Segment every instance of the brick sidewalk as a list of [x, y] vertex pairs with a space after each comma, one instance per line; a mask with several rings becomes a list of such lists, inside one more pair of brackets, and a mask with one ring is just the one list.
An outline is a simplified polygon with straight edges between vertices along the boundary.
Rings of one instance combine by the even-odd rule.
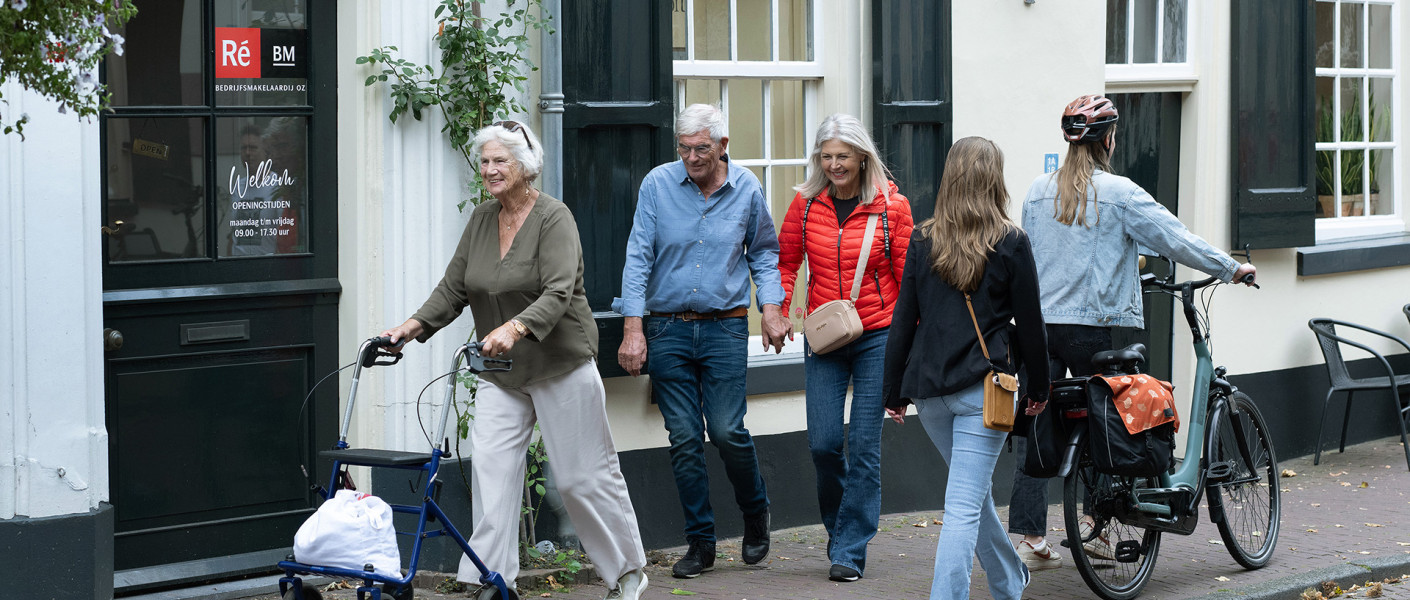
[[[1244, 571], [1228, 554], [1215, 527], [1202, 510], [1200, 527], [1190, 536], [1164, 535], [1155, 574], [1140, 598], [1159, 599], [1193, 598], [1238, 590], [1243, 597], [1263, 589], [1272, 598], [1297, 598], [1299, 591], [1316, 583], [1300, 581], [1342, 567], [1345, 587], [1353, 582], [1352, 572], [1370, 573], [1358, 565], [1378, 565], [1377, 573], [1410, 574], [1410, 477], [1398, 438], [1389, 438], [1349, 447], [1345, 454], [1324, 453], [1321, 466], [1313, 466], [1310, 457], [1282, 461], [1281, 468], [1296, 471], [1296, 477], [1282, 478], [1282, 528], [1271, 564], [1257, 571]], [[692, 592], [697, 599], [768, 600], [884, 598], [900, 600], [928, 597], [935, 543], [944, 511], [884, 516], [878, 535], [871, 544], [866, 579], [844, 585], [827, 580], [826, 536], [820, 525], [775, 531], [772, 555], [762, 564], [748, 567], [737, 561], [718, 561], [716, 570], [693, 580], [672, 579], [668, 567], [685, 548], [668, 549], [662, 565], [651, 567], [649, 598], [669, 598], [673, 589]], [[1094, 598], [1062, 549], [1065, 568], [1036, 572], [1024, 597], [1035, 599]], [[565, 600], [598, 600], [606, 593], [600, 583], [575, 585], [571, 591], [553, 593], [550, 597]], [[976, 565], [971, 595], [976, 598], [990, 598], [982, 570]], [[1410, 599], [1410, 582], [1385, 587], [1385, 598]], [[1062, 505], [1053, 505], [1049, 513], [1049, 526], [1061, 525]], [[721, 551], [738, 557], [738, 538], [721, 543]], [[1051, 531], [1050, 542], [1060, 540], [1065, 532]]]
[[[1282, 461], [1281, 468], [1296, 471], [1296, 477], [1282, 478], [1282, 528], [1271, 564], [1257, 571], [1245, 571], [1230, 558], [1206, 512], [1201, 512], [1201, 524], [1192, 536], [1164, 535], [1155, 574], [1140, 598], [1145, 599], [1223, 598], [1298, 598], [1300, 591], [1330, 578], [1348, 587], [1369, 578], [1410, 574], [1410, 477], [1399, 441], [1389, 438], [1350, 447], [1345, 454], [1324, 453], [1322, 466], [1312, 466], [1310, 457]], [[871, 542], [866, 579], [844, 585], [827, 580], [826, 535], [820, 525], [774, 531], [771, 556], [760, 565], [746, 566], [737, 560], [717, 559], [716, 570], [693, 580], [672, 579], [669, 569], [684, 547], [649, 553], [661, 563], [648, 568], [650, 586], [644, 598], [692, 597], [701, 600], [771, 600], [883, 598], [901, 600], [928, 598], [936, 537], [944, 511], [883, 516], [878, 536]], [[1066, 549], [1062, 547], [1065, 568], [1037, 572], [1023, 597], [1034, 599], [1095, 598], [1072, 566]], [[599, 600], [607, 592], [599, 580], [554, 591], [524, 589], [524, 598], [545, 597], [563, 600]], [[1410, 582], [1386, 586], [1382, 598], [1410, 600]], [[975, 598], [990, 598], [982, 570], [976, 566], [971, 595]], [[739, 556], [739, 538], [721, 540], [719, 551], [733, 557]], [[418, 588], [417, 598], [465, 598], [465, 594], [442, 595]], [[1049, 526], [1061, 525], [1062, 505], [1053, 505], [1049, 513]], [[348, 590], [325, 594], [325, 598], [355, 598]], [[1059, 541], [1065, 532], [1054, 530], [1048, 540]], [[1367, 597], [1361, 592], [1344, 597]], [[999, 509], [1006, 521], [1006, 508]]]

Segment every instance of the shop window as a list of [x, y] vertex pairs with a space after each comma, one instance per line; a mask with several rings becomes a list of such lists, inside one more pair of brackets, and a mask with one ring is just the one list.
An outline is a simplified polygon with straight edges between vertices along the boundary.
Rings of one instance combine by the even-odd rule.
[[[803, 181], [813, 130], [822, 117], [816, 114], [818, 90], [823, 71], [814, 40], [818, 17], [811, 0], [778, 0], [774, 2], [742, 2], [727, 0], [676, 0], [672, 16], [673, 71], [676, 110], [695, 103], [718, 104], [727, 117], [730, 160], [751, 170], [761, 181], [777, 231], [795, 194], [793, 187]], [[797, 336], [786, 351], [802, 353], [802, 336]], [[749, 345], [753, 354], [764, 352], [758, 343]], [[801, 330], [801, 319], [795, 319], [795, 331]], [[792, 306], [803, 306], [801, 297]], [[757, 322], [753, 334], [759, 335]]]
[[1319, 241], [1403, 231], [1404, 227], [1398, 193], [1398, 136], [1394, 128], [1399, 57], [1392, 50], [1398, 46], [1398, 5], [1392, 0], [1318, 0], [1315, 5], [1315, 49], [1316, 153], [1317, 233]]
[[1189, 0], [1106, 0], [1106, 60], [1108, 81], [1194, 80], [1194, 75], [1189, 49], [1189, 25], [1192, 21]]

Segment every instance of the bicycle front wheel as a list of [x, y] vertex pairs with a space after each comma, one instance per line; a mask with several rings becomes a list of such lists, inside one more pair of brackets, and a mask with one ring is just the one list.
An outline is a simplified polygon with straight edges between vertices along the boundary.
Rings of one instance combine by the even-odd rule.
[[[1123, 507], [1130, 501], [1133, 487], [1153, 487], [1158, 483], [1153, 479], [1110, 476], [1096, 472], [1084, 443], [1078, 464], [1066, 478], [1064, 488], [1064, 512], [1068, 546], [1077, 570], [1092, 591], [1105, 600], [1129, 600], [1138, 596], [1152, 575], [1159, 551], [1161, 532], [1122, 523], [1117, 518], [1117, 507]], [[1083, 515], [1090, 517], [1091, 525], [1084, 523]]]
[[1249, 397], [1241, 392], [1235, 392], [1229, 399], [1229, 404], [1212, 416], [1209, 429], [1211, 475], [1206, 488], [1211, 519], [1217, 526], [1226, 547], [1233, 558], [1246, 569], [1257, 569], [1266, 565], [1274, 550], [1279, 532], [1280, 510], [1279, 470], [1270, 434], [1260, 413]]

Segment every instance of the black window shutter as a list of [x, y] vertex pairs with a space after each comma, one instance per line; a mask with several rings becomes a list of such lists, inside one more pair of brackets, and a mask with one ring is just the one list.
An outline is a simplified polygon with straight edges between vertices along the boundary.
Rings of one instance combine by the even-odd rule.
[[1280, 248], [1315, 244], [1315, 220], [1314, 43], [1313, 0], [1242, 0], [1231, 3], [1231, 113], [1233, 117], [1231, 143], [1233, 192], [1232, 215], [1233, 247]]
[[[653, 167], [673, 159], [673, 111], [672, 98], [671, 3], [654, 0], [564, 0], [557, 34], [562, 36], [562, 68], [564, 96], [563, 201], [572, 209], [583, 245], [586, 292], [592, 309], [600, 314], [609, 311], [612, 298], [620, 293], [622, 271], [640, 182]], [[600, 370], [604, 376], [624, 375], [614, 358], [621, 339], [621, 318], [598, 317]]]
[[931, 216], [952, 134], [950, 0], [877, 0], [872, 3], [873, 96], [873, 133], [883, 159], [892, 170], [900, 192], [910, 199], [914, 218], [918, 222]]

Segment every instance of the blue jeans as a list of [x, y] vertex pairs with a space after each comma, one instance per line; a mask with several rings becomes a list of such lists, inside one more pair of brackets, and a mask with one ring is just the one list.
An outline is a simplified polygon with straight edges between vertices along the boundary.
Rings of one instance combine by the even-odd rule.
[[1027, 569], [1010, 543], [998, 516], [991, 492], [994, 469], [1007, 433], [984, 428], [982, 415], [983, 395], [981, 386], [977, 384], [954, 394], [915, 400], [921, 423], [949, 467], [945, 499], [944, 523], [939, 534], [930, 599], [968, 598], [973, 558], [977, 556], [988, 577], [991, 595], [997, 600], [1019, 599], [1030, 578]]
[[[822, 522], [829, 534], [828, 555], [831, 562], [864, 572], [867, 546], [877, 531], [880, 511], [880, 439], [883, 421], [882, 374], [888, 329], [868, 331], [850, 344], [823, 355], [813, 354], [805, 340], [806, 408], [809, 445], [817, 477], [817, 490]], [[853, 391], [849, 424], [844, 435], [844, 420], [849, 380]]]
[[[1099, 371], [1091, 362], [1091, 356], [1097, 352], [1112, 349], [1112, 334], [1109, 328], [1079, 325], [1051, 324], [1046, 326], [1050, 374], [1053, 379], [1061, 378], [1065, 372], [1070, 372], [1072, 377], [1085, 377], [1095, 374]], [[1045, 537], [1047, 528], [1048, 493], [1048, 479], [1028, 477], [1020, 468], [1015, 468], [1009, 515], [1009, 532], [1021, 535]], [[1026, 437], [1014, 436], [1014, 451], [1020, 466], [1026, 453]]]
[[747, 360], [748, 324], [746, 317], [692, 321], [649, 316], [645, 321], [645, 333], [648, 344], [648, 366], [654, 397], [668, 431], [672, 467], [685, 521], [685, 535], [688, 541], [715, 541], [714, 524], [704, 450], [705, 433], [717, 449], [734, 489], [736, 502], [745, 517], [763, 514], [769, 505], [752, 438], [744, 425]]

